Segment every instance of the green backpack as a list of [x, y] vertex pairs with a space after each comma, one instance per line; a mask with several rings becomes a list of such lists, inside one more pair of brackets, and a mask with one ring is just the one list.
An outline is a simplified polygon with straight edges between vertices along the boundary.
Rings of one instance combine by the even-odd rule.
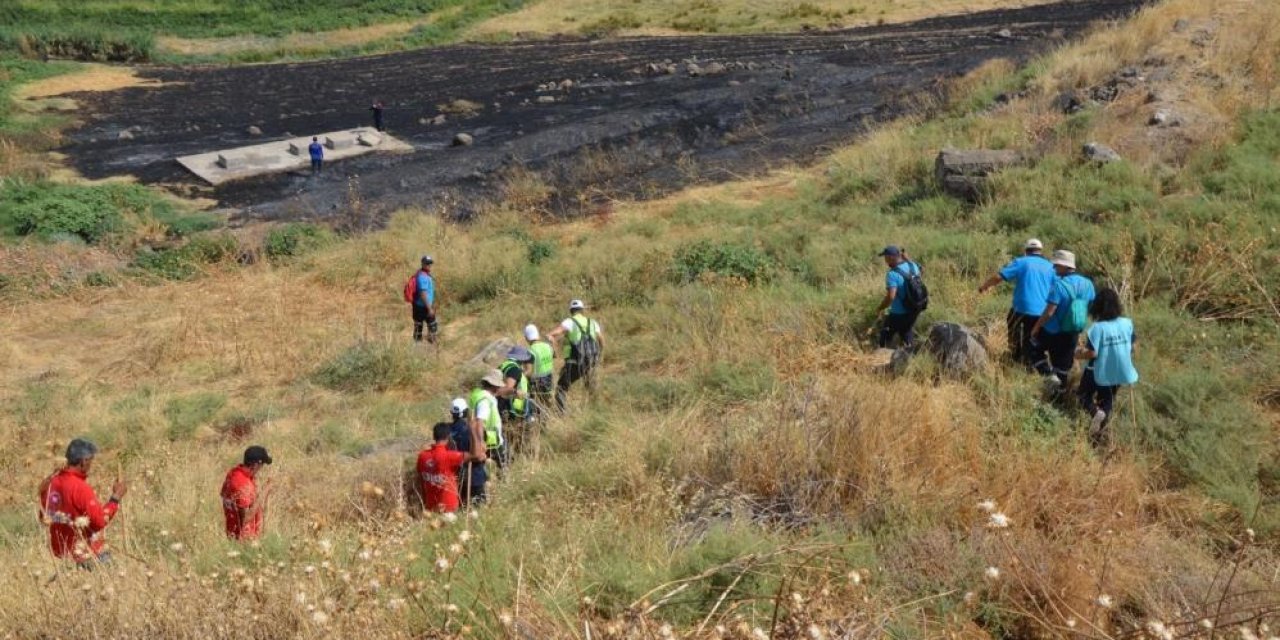
[[1065, 279], [1059, 279], [1058, 284], [1062, 287], [1067, 300], [1068, 310], [1066, 314], [1060, 321], [1059, 333], [1080, 333], [1086, 328], [1088, 321], [1088, 311], [1089, 301], [1083, 297], [1076, 295], [1076, 288], [1068, 285]]

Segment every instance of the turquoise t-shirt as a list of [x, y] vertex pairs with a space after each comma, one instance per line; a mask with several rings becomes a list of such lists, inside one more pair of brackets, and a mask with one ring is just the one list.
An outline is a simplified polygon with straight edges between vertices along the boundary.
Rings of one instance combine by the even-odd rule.
[[1083, 299], [1087, 303], [1093, 301], [1096, 295], [1093, 283], [1087, 278], [1077, 273], [1071, 273], [1064, 277], [1056, 279], [1047, 299], [1047, 303], [1056, 305], [1055, 312], [1042, 327], [1047, 333], [1056, 334], [1060, 332], [1060, 327], [1063, 320], [1069, 320], [1070, 309], [1072, 300], [1077, 299]]
[[1115, 320], [1096, 322], [1088, 328], [1087, 337], [1090, 348], [1095, 352], [1096, 356], [1089, 366], [1093, 371], [1094, 380], [1100, 386], [1132, 385], [1138, 381], [1139, 376], [1132, 362], [1132, 352], [1135, 339], [1134, 326], [1130, 319], [1122, 317]]
[[920, 275], [920, 267], [912, 262], [904, 262], [889, 270], [886, 275], [886, 291], [897, 288], [888, 313], [897, 315], [909, 313], [904, 304], [906, 293], [906, 275]]
[[1025, 315], [1040, 316], [1044, 311], [1052, 285], [1057, 276], [1049, 260], [1040, 255], [1029, 255], [1016, 258], [998, 272], [1004, 281], [1014, 281], [1012, 308], [1014, 312]]
[[[434, 305], [435, 290], [434, 283], [434, 278], [430, 275], [420, 270], [416, 275], [417, 283], [417, 289], [420, 295], [425, 291], [428, 303]], [[424, 306], [421, 297], [415, 297], [414, 304], [417, 306]]]

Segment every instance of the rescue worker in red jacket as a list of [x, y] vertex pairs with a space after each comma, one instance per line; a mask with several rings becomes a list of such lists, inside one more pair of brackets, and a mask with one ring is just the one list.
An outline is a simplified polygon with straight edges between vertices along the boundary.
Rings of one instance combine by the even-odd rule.
[[41, 519], [50, 528], [50, 548], [56, 557], [73, 560], [83, 568], [90, 569], [97, 563], [110, 562], [110, 553], [103, 538], [103, 531], [118, 512], [120, 503], [128, 488], [122, 479], [115, 480], [110, 498], [105, 505], [100, 504], [94, 491], [86, 481], [98, 448], [86, 439], [73, 439], [66, 449], [67, 465], [42, 483], [39, 494]]
[[235, 540], [253, 540], [261, 535], [266, 496], [258, 490], [256, 477], [263, 467], [272, 463], [272, 458], [264, 447], [255, 445], [247, 448], [244, 453], [243, 463], [232, 468], [227, 474], [221, 490], [221, 497], [224, 511], [226, 536]]

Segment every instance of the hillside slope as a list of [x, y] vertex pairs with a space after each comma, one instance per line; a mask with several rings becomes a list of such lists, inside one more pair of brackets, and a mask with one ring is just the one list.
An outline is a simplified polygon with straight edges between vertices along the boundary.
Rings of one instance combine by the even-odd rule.
[[[14, 636], [235, 637], [803, 638], [846, 637], [1185, 637], [1224, 629], [1247, 638], [1280, 624], [1280, 459], [1277, 444], [1280, 389], [1280, 110], [1280, 6], [1169, 0], [1020, 70], [996, 62], [964, 78], [931, 118], [896, 123], [833, 155], [824, 167], [611, 207], [578, 222], [549, 223], [527, 215], [550, 195], [536, 174], [510, 181], [507, 200], [467, 227], [443, 223], [429, 212], [402, 211], [387, 230], [238, 265], [241, 250], [210, 254], [195, 278], [163, 284], [132, 276], [7, 299], [0, 334], [0, 465], [14, 481], [0, 491], [0, 628]], [[935, 299], [924, 322], [954, 320], [976, 328], [999, 354], [1008, 293], [979, 297], [973, 290], [1030, 235], [1074, 250], [1094, 279], [1119, 288], [1140, 331], [1142, 383], [1122, 397], [1113, 453], [1100, 457], [1085, 443], [1081, 419], [1039, 399], [1039, 380], [998, 361], [971, 379], [950, 379], [919, 358], [898, 378], [876, 372], [866, 336], [884, 277], [875, 251], [896, 242], [925, 264]], [[593, 400], [575, 388], [571, 415], [547, 424], [539, 457], [519, 461], [475, 519], [410, 519], [399, 501], [402, 457], [475, 377], [464, 363], [492, 339], [558, 320], [569, 297], [585, 297], [610, 336], [602, 390]], [[88, 435], [103, 447], [95, 482], [123, 470], [134, 486], [109, 534], [120, 561], [106, 572], [63, 571], [47, 554], [31, 496], [71, 436]], [[248, 434], [274, 452], [269, 533], [259, 545], [241, 548], [222, 539], [217, 489]], [[933, 154], [945, 146], [1017, 148], [1037, 157], [1033, 165], [1001, 174], [987, 197], [971, 206], [938, 193], [932, 179]], [[444, 300], [441, 348], [413, 348], [399, 288], [420, 253], [434, 254]], [[29, 265], [32, 282], [59, 277], [60, 263], [32, 246], [2, 248], [1, 264]], [[1105, 141], [1127, 159], [1101, 167], [1078, 159], [1081, 144]], [[990, 498], [1012, 523], [1002, 528], [977, 506]], [[1084, 108], [1068, 116], [1053, 103], [1073, 91]], [[1181, 126], [1148, 126], [1156, 109], [1176, 114]]]

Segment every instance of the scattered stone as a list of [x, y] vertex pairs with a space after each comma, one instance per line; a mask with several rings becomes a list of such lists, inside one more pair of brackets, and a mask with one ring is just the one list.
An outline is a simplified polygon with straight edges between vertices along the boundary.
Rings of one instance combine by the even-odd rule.
[[1003, 169], [1025, 163], [1026, 159], [1023, 154], [1015, 150], [960, 150], [947, 148], [939, 152], [935, 162], [935, 176], [943, 191], [953, 196], [973, 201], [979, 198], [986, 190], [989, 177]]
[[474, 137], [467, 133], [457, 133], [454, 137], [452, 143], [453, 146], [471, 146], [474, 142]]
[[447, 121], [447, 116], [444, 114], [437, 114], [431, 121], [432, 124], [437, 126], [445, 124]]
[[1153, 113], [1148, 122], [1148, 126], [1171, 127], [1176, 127], [1181, 126], [1182, 120], [1178, 115], [1165, 109], [1159, 109]]
[[1059, 94], [1052, 102], [1051, 105], [1055, 110], [1065, 114], [1073, 114], [1079, 112], [1084, 108], [1084, 103], [1075, 91], [1067, 91]]
[[729, 86], [739, 86], [742, 84], [741, 81], [735, 80], [730, 80], [728, 83]]
[[574, 87], [575, 83], [570, 79], [565, 79], [559, 83], [559, 89], [563, 91], [567, 91]]
[[1012, 40], [1014, 36], [1011, 30], [1007, 28], [999, 30], [994, 35], [997, 39], [1008, 40]]
[[1137, 67], [1129, 66], [1121, 70], [1119, 75], [1123, 78], [1136, 78], [1140, 77], [1140, 71]]
[[1172, 31], [1176, 33], [1181, 33], [1186, 31], [1190, 26], [1190, 21], [1185, 18], [1178, 18], [1174, 23]]
[[724, 73], [728, 70], [724, 64], [717, 62], [712, 62], [703, 69], [703, 74], [710, 76], [719, 75]]
[[117, 135], [118, 140], [130, 140], [134, 139], [134, 134], [130, 130], [126, 129], [119, 132], [118, 137]]
[[418, 119], [418, 124], [423, 125], [428, 125], [430, 122], [427, 118], [423, 117]]
[[259, 127], [252, 125], [248, 127], [247, 132], [249, 135], [256, 136], [261, 136], [263, 132]]
[[1083, 154], [1086, 159], [1093, 162], [1104, 164], [1121, 161], [1122, 157], [1112, 148], [1104, 144], [1091, 142], [1083, 146]]
[[548, 95], [544, 95], [542, 96], [538, 96], [536, 100], [538, 104], [551, 104], [556, 102], [556, 97]]
[[697, 77], [703, 75], [703, 70], [700, 65], [693, 62], [691, 62], [686, 65], [686, 70], [687, 74], [691, 77]]
[[943, 371], [952, 375], [966, 375], [978, 372], [985, 368], [988, 359], [986, 345], [980, 336], [961, 324], [943, 322], [934, 324], [930, 329], [928, 337], [924, 345], [925, 349], [936, 358]]
[[472, 368], [491, 367], [495, 367], [506, 355], [515, 344], [511, 339], [505, 338], [499, 338], [491, 342], [483, 348], [467, 362], [467, 366]]

